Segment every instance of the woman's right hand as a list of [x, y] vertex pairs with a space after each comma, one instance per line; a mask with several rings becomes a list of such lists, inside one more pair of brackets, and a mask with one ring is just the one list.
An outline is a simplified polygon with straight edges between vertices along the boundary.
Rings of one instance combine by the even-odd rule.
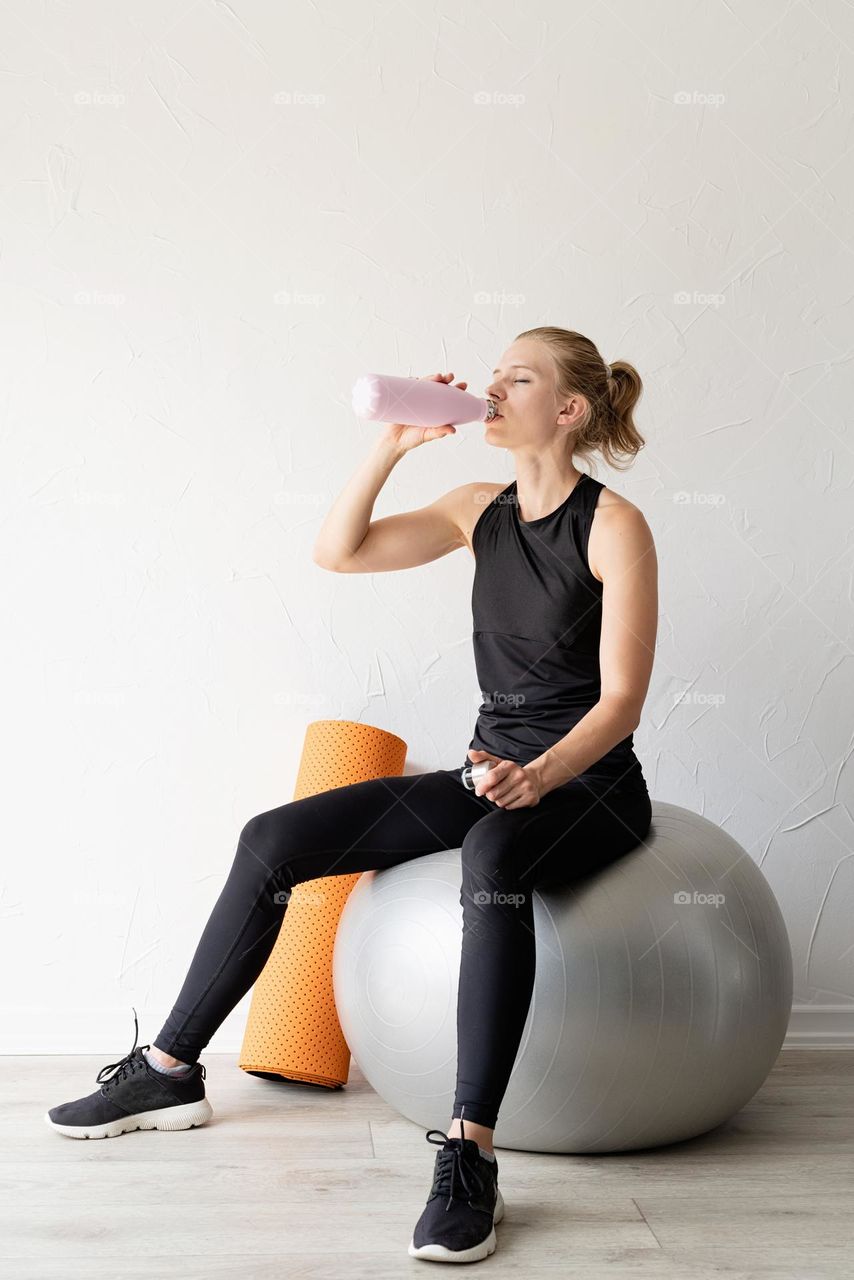
[[[428, 427], [418, 427], [411, 424], [386, 424], [385, 433], [379, 438], [391, 444], [402, 454], [424, 443], [456, 432], [456, 427], [452, 424]], [[446, 383], [453, 378], [453, 373], [427, 375], [417, 380], [433, 380]], [[468, 384], [464, 381], [454, 384], [464, 391]]]

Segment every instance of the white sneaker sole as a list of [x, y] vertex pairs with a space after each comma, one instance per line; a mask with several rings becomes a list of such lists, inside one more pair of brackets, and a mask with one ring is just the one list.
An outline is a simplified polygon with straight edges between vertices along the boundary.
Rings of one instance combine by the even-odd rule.
[[172, 1107], [158, 1109], [118, 1118], [108, 1124], [85, 1126], [65, 1125], [52, 1121], [47, 1112], [44, 1117], [47, 1124], [58, 1133], [74, 1138], [100, 1138], [111, 1137], [138, 1130], [177, 1131], [199, 1126], [207, 1122], [214, 1113], [208, 1099], [204, 1098], [196, 1102]]
[[496, 1250], [497, 1242], [494, 1227], [503, 1217], [505, 1206], [500, 1188], [497, 1188], [496, 1206], [493, 1218], [493, 1228], [488, 1237], [478, 1244], [466, 1250], [452, 1251], [439, 1244], [427, 1244], [418, 1248], [414, 1247], [414, 1240], [410, 1241], [408, 1248], [409, 1256], [422, 1259], [453, 1263], [465, 1263], [480, 1260], [489, 1256]]

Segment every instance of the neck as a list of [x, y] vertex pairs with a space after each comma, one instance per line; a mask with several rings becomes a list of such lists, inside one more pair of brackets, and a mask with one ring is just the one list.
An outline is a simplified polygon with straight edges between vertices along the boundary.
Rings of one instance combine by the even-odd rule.
[[574, 488], [583, 473], [575, 468], [569, 455], [563, 450], [556, 453], [543, 452], [515, 454], [516, 476], [516, 494], [519, 513], [523, 520], [536, 520], [556, 509]]

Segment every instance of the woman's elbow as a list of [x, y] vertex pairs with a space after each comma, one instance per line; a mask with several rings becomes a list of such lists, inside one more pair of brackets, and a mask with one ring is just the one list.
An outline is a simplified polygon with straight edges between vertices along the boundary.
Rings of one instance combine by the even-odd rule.
[[330, 572], [339, 573], [348, 571], [347, 563], [340, 558], [334, 557], [328, 550], [316, 544], [312, 553], [312, 562], [319, 567]]
[[625, 734], [634, 733], [640, 724], [642, 705], [636, 698], [623, 694], [603, 694], [600, 700], [610, 707], [614, 715], [625, 729]]

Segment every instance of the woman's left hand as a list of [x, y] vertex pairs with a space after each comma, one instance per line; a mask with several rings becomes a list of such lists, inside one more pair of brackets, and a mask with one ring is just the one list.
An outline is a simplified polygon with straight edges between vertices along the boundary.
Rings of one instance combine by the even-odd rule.
[[506, 809], [533, 806], [539, 803], [542, 794], [540, 784], [536, 776], [525, 767], [480, 750], [470, 749], [467, 754], [474, 764], [486, 760], [495, 762], [484, 777], [480, 779], [475, 788], [475, 794], [484, 796], [501, 807]]

